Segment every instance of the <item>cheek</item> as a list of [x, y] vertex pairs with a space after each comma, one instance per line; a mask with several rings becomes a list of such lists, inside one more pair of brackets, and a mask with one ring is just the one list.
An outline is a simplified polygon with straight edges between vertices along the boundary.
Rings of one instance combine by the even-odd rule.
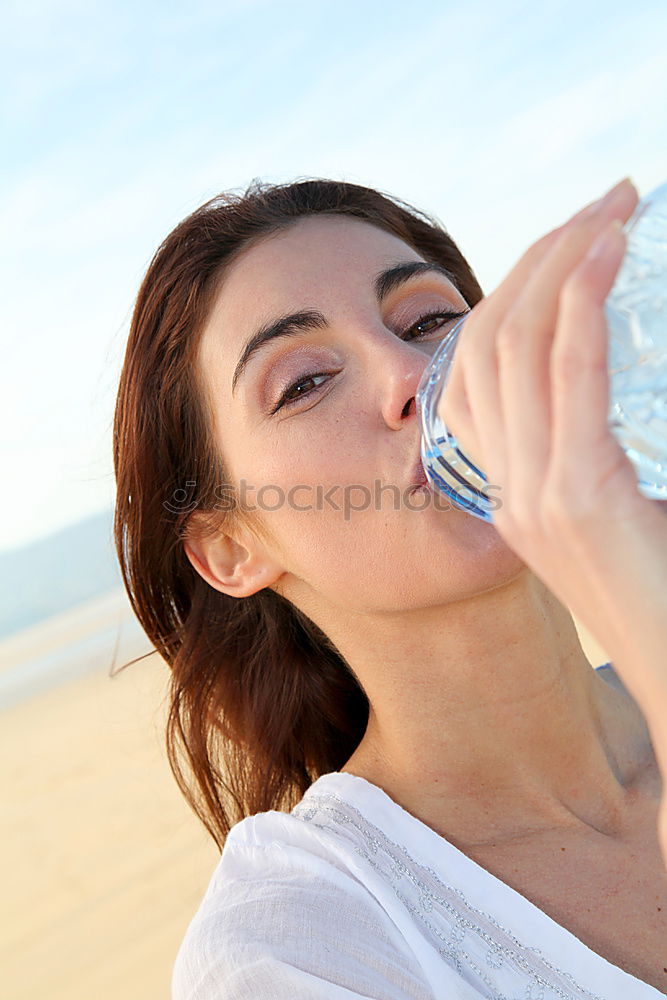
[[340, 512], [327, 509], [301, 511], [285, 506], [273, 512], [263, 511], [261, 515], [282, 555], [286, 570], [301, 581], [323, 601], [358, 612], [383, 612], [432, 607], [467, 598], [508, 581], [526, 567], [492, 527], [463, 512], [411, 511], [345, 510], [344, 501], [339, 495]]
[[325, 522], [340, 520], [343, 528], [350, 526], [345, 522], [358, 511], [361, 517], [374, 505], [380, 509], [387, 498], [381, 498], [379, 505], [372, 494], [372, 485], [377, 472], [369, 466], [366, 450], [360, 442], [341, 441], [340, 436], [332, 434], [321, 445], [310, 439], [306, 442], [302, 438], [291, 440], [285, 435], [273, 440], [267, 435], [262, 442], [249, 442], [248, 447], [228, 453], [228, 464], [233, 482], [237, 485], [241, 502], [257, 505], [259, 516], [270, 518], [276, 532], [307, 531], [312, 538]]
[[399, 491], [398, 510], [394, 494], [389, 491], [376, 494], [373, 489], [374, 471], [368, 455], [368, 435], [358, 423], [352, 432], [348, 424], [346, 433], [329, 434], [323, 446], [296, 435], [248, 435], [228, 457], [233, 477], [241, 492], [241, 502], [256, 509], [253, 513], [268, 529], [276, 552], [288, 572], [300, 580], [323, 600], [355, 610], [384, 610], [434, 606], [473, 595], [505, 581], [526, 567], [492, 527], [464, 512], [430, 503], [425, 507], [415, 494], [412, 509], [404, 505], [405, 494]]

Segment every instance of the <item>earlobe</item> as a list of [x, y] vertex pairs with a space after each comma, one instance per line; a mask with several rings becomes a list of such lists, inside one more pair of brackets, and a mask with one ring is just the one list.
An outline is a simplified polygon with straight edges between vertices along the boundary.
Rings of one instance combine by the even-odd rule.
[[220, 536], [184, 542], [184, 552], [195, 570], [215, 589], [234, 597], [242, 597], [249, 596], [274, 583], [283, 575], [284, 570], [259, 546], [257, 551], [252, 550], [225, 534]]

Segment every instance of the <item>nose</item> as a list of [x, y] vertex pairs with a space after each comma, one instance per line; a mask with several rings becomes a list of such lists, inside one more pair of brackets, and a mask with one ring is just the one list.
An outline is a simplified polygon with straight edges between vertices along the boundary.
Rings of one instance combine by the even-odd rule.
[[381, 405], [383, 418], [387, 426], [397, 430], [414, 421], [417, 413], [416, 402], [416, 394], [422, 375], [430, 360], [430, 356], [421, 349], [398, 340], [392, 346], [392, 350], [387, 350], [381, 363]]

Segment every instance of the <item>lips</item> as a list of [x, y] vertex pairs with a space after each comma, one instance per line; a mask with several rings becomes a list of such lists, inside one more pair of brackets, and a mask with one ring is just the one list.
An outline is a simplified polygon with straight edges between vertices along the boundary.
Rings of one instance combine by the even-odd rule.
[[421, 455], [420, 455], [412, 471], [410, 486], [413, 490], [422, 486], [430, 486], [428, 478], [424, 470], [421, 459]]

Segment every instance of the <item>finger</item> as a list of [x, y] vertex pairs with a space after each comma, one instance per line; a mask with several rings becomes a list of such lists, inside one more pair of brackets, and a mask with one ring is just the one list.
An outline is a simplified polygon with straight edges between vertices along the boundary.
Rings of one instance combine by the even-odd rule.
[[550, 365], [553, 421], [552, 434], [552, 465], [549, 484], [550, 494], [577, 498], [582, 512], [589, 511], [601, 502], [600, 490], [605, 487], [613, 489], [609, 482], [612, 478], [636, 480], [636, 476], [627, 458], [609, 428], [608, 330], [604, 309], [605, 300], [613, 285], [626, 249], [626, 238], [618, 222], [612, 222], [569, 277], [564, 286]]
[[[495, 469], [495, 483], [501, 482], [505, 465], [502, 426], [500, 419], [500, 399], [497, 387], [497, 367], [494, 350], [490, 352], [488, 339], [493, 337], [505, 313], [541, 261], [554, 246], [563, 233], [583, 220], [593, 216], [603, 201], [613, 199], [617, 190], [628, 181], [622, 181], [603, 197], [580, 210], [564, 224], [544, 236], [529, 248], [498, 288], [475, 306], [475, 322], [468, 320], [462, 329], [447, 387], [440, 406], [440, 415], [445, 423], [459, 439], [463, 451], [488, 473], [489, 460]], [[474, 414], [470, 405], [474, 388], [470, 383], [470, 373], [473, 368], [477, 376], [476, 382], [483, 387], [481, 395], [476, 392]], [[496, 433], [492, 439], [487, 438], [486, 456], [482, 452], [479, 439], [479, 426], [485, 426], [488, 434]], [[478, 343], [479, 335], [487, 339], [486, 348]], [[465, 429], [465, 441], [462, 433]]]
[[[561, 226], [557, 227], [536, 241], [522, 256], [509, 274], [493, 293], [474, 306], [477, 313], [491, 309], [493, 320], [498, 323], [498, 315], [503, 313], [507, 306], [514, 298], [536, 266], [550, 249], [564, 230], [594, 211], [604, 199], [608, 197], [621, 185], [617, 185], [602, 198], [594, 201], [579, 210]], [[465, 397], [461, 380], [460, 365], [455, 358], [448, 385], [448, 395], [451, 400], [457, 399], [461, 409], [465, 410]], [[457, 355], [461, 353], [457, 346]]]
[[[622, 222], [627, 221], [636, 206], [638, 197], [634, 188], [628, 185], [617, 188], [613, 196], [595, 216], [583, 217], [578, 224], [567, 228], [535, 269], [506, 315], [496, 336], [499, 396], [507, 466], [503, 470], [513, 494], [507, 501], [534, 505], [537, 491], [543, 486], [550, 459], [552, 427], [550, 369], [550, 359], [559, 313], [559, 305], [564, 283], [584, 258], [605, 223], [599, 221], [614, 216]], [[586, 327], [580, 325], [575, 333], [582, 341], [587, 335]], [[527, 511], [517, 511], [522, 518]], [[493, 427], [489, 436], [497, 432]]]
[[[484, 301], [494, 319], [503, 314], [516, 297], [531, 274], [565, 232], [569, 231], [574, 227], [585, 227], [590, 224], [592, 230], [601, 231], [612, 216], [610, 213], [621, 190], [636, 192], [629, 178], [625, 178], [610, 189], [603, 197], [590, 203], [578, 211], [564, 223], [547, 233], [530, 246], [502, 282]], [[628, 197], [627, 193], [622, 197]]]

